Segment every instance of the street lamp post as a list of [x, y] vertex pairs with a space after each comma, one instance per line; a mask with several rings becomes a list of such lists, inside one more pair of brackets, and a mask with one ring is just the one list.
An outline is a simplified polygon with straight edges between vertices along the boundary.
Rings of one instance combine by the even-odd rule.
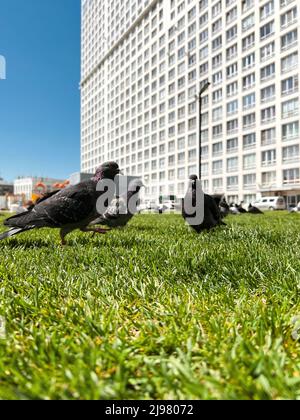
[[199, 102], [199, 179], [201, 182], [202, 178], [202, 96], [206, 91], [209, 88], [210, 84], [208, 81], [201, 89], [198, 96], [196, 96], [196, 98]]

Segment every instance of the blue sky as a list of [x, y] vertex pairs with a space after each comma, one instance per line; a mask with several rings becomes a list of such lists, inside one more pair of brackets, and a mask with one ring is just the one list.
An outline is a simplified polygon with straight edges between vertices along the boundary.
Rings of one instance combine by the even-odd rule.
[[9, 181], [20, 175], [32, 175], [65, 178], [71, 173], [80, 170], [80, 93], [79, 89], [80, 75], [80, 0], [0, 0], [0, 55], [4, 56], [7, 64], [7, 80], [0, 80], [0, 175]]

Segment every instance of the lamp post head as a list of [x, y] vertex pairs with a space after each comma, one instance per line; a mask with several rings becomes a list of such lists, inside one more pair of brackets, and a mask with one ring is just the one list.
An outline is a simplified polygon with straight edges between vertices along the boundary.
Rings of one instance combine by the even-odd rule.
[[206, 82], [208, 83], [205, 83], [203, 87], [201, 89], [199, 95], [200, 96], [208, 89], [211, 84], [212, 83]]

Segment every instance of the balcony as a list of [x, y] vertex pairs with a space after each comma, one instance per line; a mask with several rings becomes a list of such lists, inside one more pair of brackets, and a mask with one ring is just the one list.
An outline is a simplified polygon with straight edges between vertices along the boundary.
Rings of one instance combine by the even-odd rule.
[[268, 146], [276, 143], [276, 139], [274, 138], [265, 138], [267, 139], [262, 139], [261, 144], [262, 147]]
[[271, 95], [273, 96], [268, 96], [264, 98], [261, 99], [261, 102], [262, 104], [273, 101], [276, 99], [275, 95]]
[[283, 157], [282, 163], [283, 162], [285, 164], [295, 163], [299, 162], [300, 158], [299, 154], [296, 155], [287, 157]]
[[246, 171], [256, 169], [256, 163], [252, 163], [250, 164], [246, 164], [243, 166], [243, 170], [248, 170]]
[[227, 154], [237, 153], [238, 151], [238, 147], [233, 147], [235, 148], [228, 148], [227, 150]]
[[287, 51], [289, 49], [294, 47], [298, 45], [298, 40], [296, 39], [291, 42], [281, 46], [281, 52]]
[[284, 90], [286, 91], [282, 91], [282, 96], [285, 96], [293, 94], [298, 92], [299, 90], [298, 86], [296, 86], [290, 89]]
[[294, 140], [299, 138], [299, 133], [294, 133], [296, 134], [289, 134], [285, 136], [282, 137], [282, 141], [285, 142]]
[[248, 190], [252, 190], [256, 189], [256, 183], [252, 184], [244, 184], [244, 189]]
[[238, 189], [238, 184], [234, 185], [228, 185], [227, 188], [228, 191], [237, 191]]
[[270, 116], [272, 117], [268, 117], [261, 120], [261, 123], [265, 125], [268, 124], [272, 123], [274, 122], [276, 118], [275, 116]]
[[276, 165], [277, 161], [276, 159], [274, 160], [272, 160], [262, 161], [262, 167], [268, 167]]
[[281, 30], [285, 29], [290, 26], [296, 23], [297, 23], [297, 17], [293, 17], [295, 18], [291, 18], [287, 20], [288, 21], [283, 24], [281, 24]]
[[300, 183], [300, 179], [291, 179], [289, 180], [285, 180], [283, 181], [283, 185], [299, 185]]
[[285, 112], [282, 113], [282, 118], [285, 119], [290, 118], [296, 116], [300, 115], [299, 114], [299, 109], [292, 109], [292, 110]]
[[227, 173], [231, 173], [238, 172], [238, 166], [232, 166], [234, 167], [227, 168]]
[[223, 169], [222, 168], [220, 169], [213, 169], [212, 175], [213, 174], [214, 175], [218, 175], [223, 174]]

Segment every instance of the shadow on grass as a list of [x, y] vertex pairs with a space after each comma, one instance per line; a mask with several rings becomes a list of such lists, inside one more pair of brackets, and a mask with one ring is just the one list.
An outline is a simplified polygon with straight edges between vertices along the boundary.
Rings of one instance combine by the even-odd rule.
[[51, 243], [46, 241], [42, 239], [27, 239], [23, 238], [25, 239], [12, 239], [5, 241], [0, 242], [0, 247], [3, 246], [3, 248], [8, 248], [15, 249], [19, 248], [26, 249], [43, 248], [47, 248], [51, 247], [56, 244], [55, 243]]

